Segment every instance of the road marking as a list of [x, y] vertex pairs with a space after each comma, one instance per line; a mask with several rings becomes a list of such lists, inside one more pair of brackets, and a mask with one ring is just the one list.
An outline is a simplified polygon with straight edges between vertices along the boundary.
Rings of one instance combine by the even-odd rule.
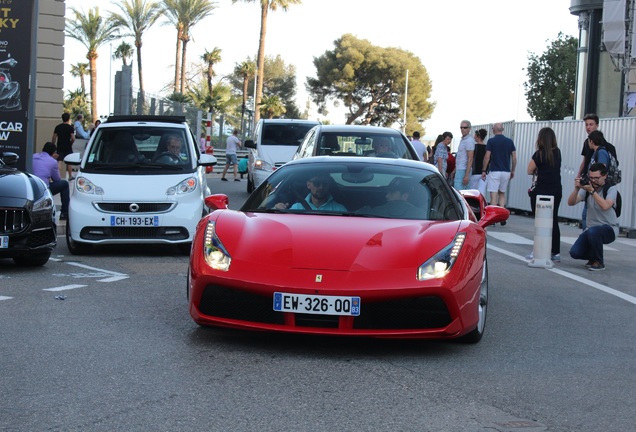
[[73, 276], [74, 278], [86, 277], [100, 278], [105, 277], [97, 281], [100, 282], [107, 282], [105, 283], [114, 282], [128, 278], [130, 277], [126, 274], [98, 268], [75, 262], [67, 262], [67, 264], [78, 267], [98, 272], [100, 273], [94, 274], [81, 274]]
[[0, 296], [0, 301], [7, 300], [13, 299], [11, 298], [13, 297], [4, 296]]
[[51, 288], [46, 288], [42, 290], [46, 291], [50, 291], [53, 292], [69, 290], [73, 289], [82, 288], [87, 286], [89, 285], [68, 285], [64, 286]]
[[[550, 271], [573, 280], [609, 294], [636, 305], [636, 297], [627, 294], [617, 290], [595, 282], [586, 279], [576, 275], [557, 268], [547, 269], [544, 270]], [[493, 250], [510, 257], [527, 263], [527, 260], [523, 257], [493, 245], [487, 245], [488, 249]]]
[[503, 241], [510, 244], [523, 244], [530, 245], [534, 244], [534, 240], [529, 240], [517, 234], [505, 232], [490, 232], [489, 230], [488, 235], [498, 240]]

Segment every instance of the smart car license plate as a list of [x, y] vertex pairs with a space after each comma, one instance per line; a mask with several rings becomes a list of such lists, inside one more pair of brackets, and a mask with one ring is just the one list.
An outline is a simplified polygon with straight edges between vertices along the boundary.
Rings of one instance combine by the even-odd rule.
[[0, 248], [8, 248], [9, 246], [9, 237], [7, 236], [0, 236]]
[[291, 312], [311, 314], [335, 315], [360, 316], [360, 297], [334, 296], [306, 295], [276, 292], [274, 293], [273, 310], [283, 312]]
[[159, 226], [159, 216], [111, 216], [110, 221], [110, 226], [123, 226], [142, 227], [146, 226], [151, 227], [155, 227]]

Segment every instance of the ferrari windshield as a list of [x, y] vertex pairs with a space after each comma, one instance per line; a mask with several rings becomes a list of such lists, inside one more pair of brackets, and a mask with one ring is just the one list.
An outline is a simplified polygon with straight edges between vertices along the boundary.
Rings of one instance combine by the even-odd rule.
[[437, 173], [422, 166], [394, 164], [384, 164], [377, 161], [361, 161], [362, 157], [347, 162], [335, 161], [333, 163], [289, 164], [276, 171], [250, 196], [241, 209], [246, 212], [279, 212], [288, 213], [338, 215], [400, 219], [427, 220], [460, 220], [461, 209], [456, 197], [442, 177]]
[[123, 170], [133, 170], [143, 173], [155, 174], [159, 171], [173, 172], [178, 171], [193, 171], [193, 161], [197, 156], [191, 154], [191, 149], [187, 142], [186, 130], [182, 128], [158, 127], [140, 127], [136, 125], [132, 127], [102, 127], [97, 130], [95, 139], [91, 143], [88, 153], [84, 170], [103, 173], [114, 172], [119, 173]]

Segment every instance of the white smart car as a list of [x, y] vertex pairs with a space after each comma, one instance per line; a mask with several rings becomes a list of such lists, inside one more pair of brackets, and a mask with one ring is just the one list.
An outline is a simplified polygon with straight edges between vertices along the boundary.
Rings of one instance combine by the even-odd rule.
[[72, 254], [88, 253], [93, 245], [134, 243], [139, 244], [177, 244], [184, 253], [189, 253], [197, 222], [210, 211], [204, 204], [204, 198], [210, 194], [205, 177], [205, 167], [216, 165], [216, 157], [200, 153], [192, 133], [183, 117], [153, 116], [111, 116], [96, 129], [82, 155], [75, 153], [67, 156], [64, 160], [67, 164], [79, 166], [75, 179], [71, 186], [72, 192], [66, 229], [67, 246]]

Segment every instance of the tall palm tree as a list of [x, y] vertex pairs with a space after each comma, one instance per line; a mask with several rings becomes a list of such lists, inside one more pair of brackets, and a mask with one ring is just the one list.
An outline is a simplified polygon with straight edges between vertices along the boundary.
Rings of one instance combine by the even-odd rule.
[[127, 65], [128, 59], [132, 57], [134, 50], [130, 44], [126, 42], [121, 42], [117, 47], [113, 55], [113, 59], [122, 59], [123, 65]]
[[82, 43], [88, 49], [86, 57], [89, 61], [90, 69], [90, 79], [91, 113], [92, 119], [98, 118], [97, 109], [97, 72], [96, 59], [98, 58], [97, 49], [103, 45], [117, 38], [117, 26], [111, 18], [104, 18], [100, 15], [98, 6], [90, 9], [87, 14], [74, 8], [70, 8], [74, 15], [74, 19], [67, 19], [66, 26], [66, 35]]
[[137, 64], [140, 94], [143, 102], [144, 96], [144, 86], [142, 68], [142, 40], [144, 32], [150, 28], [157, 20], [161, 15], [162, 8], [160, 4], [151, 0], [123, 0], [116, 4], [122, 12], [121, 14], [116, 13], [112, 13], [111, 16], [119, 28], [129, 31], [123, 36], [133, 36], [137, 54]]
[[175, 73], [174, 92], [184, 93], [186, 86], [186, 60], [187, 44], [191, 37], [191, 29], [200, 21], [212, 13], [216, 6], [211, 0], [163, 0], [163, 10], [166, 15], [168, 22], [174, 25], [177, 30], [177, 39], [175, 65]]
[[[283, 11], [287, 11], [288, 7], [293, 4], [302, 4], [301, 0], [232, 0], [232, 3], [236, 3], [240, 1], [251, 3], [259, 1], [261, 6], [261, 25], [257, 58], [257, 77], [255, 101], [255, 107], [260, 105], [263, 93], [263, 80], [264, 76], [263, 72], [264, 68], [265, 46], [265, 42], [267, 26], [267, 20], [268, 10], [276, 11], [280, 7]], [[256, 108], [255, 113], [254, 122], [257, 123], [260, 117], [260, 110]]]
[[211, 51], [206, 51], [201, 57], [203, 61], [207, 63], [207, 67], [206, 74], [209, 95], [212, 96], [212, 77], [215, 76], [214, 65], [221, 61], [221, 48], [216, 47]]
[[81, 91], [85, 98], [86, 95], [85, 76], [90, 74], [89, 67], [89, 63], [77, 63], [71, 66], [70, 72], [73, 77], [79, 77], [80, 79]]
[[243, 82], [242, 93], [242, 102], [241, 121], [241, 125], [243, 125], [245, 111], [246, 107], [248, 86], [250, 81], [254, 76], [255, 72], [255, 65], [248, 57], [248, 59], [239, 64], [235, 65], [234, 73], [242, 77]]
[[286, 109], [281, 99], [276, 95], [269, 96], [264, 96], [261, 103], [259, 104], [260, 110], [268, 119], [272, 119], [274, 117], [278, 117], [285, 113]]

